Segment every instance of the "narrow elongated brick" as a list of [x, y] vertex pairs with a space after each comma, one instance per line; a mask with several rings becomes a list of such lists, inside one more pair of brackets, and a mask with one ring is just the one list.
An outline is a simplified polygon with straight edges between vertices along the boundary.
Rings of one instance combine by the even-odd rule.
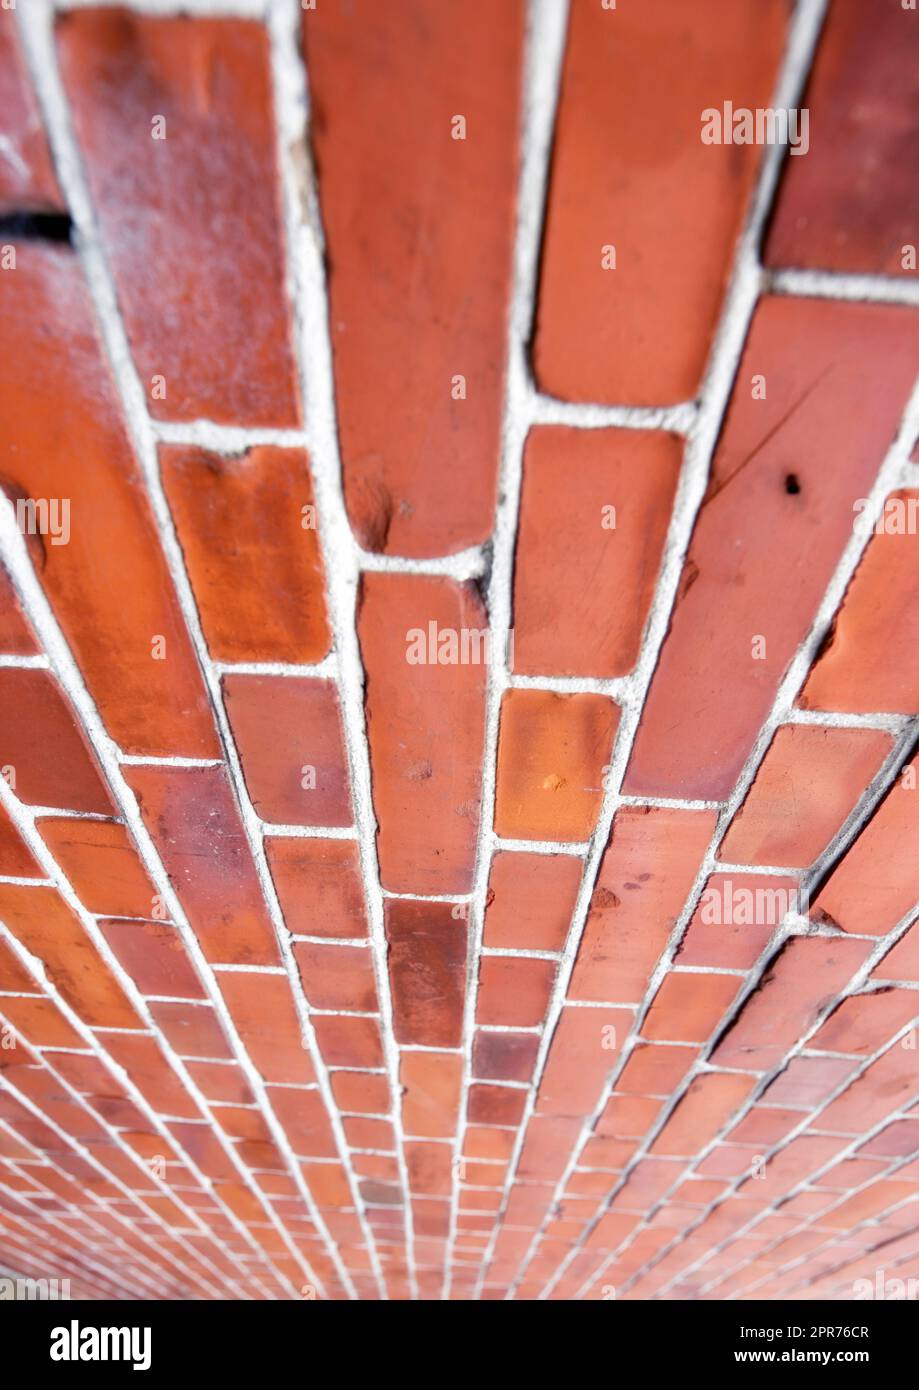
[[450, 1137], [455, 1131], [462, 1087], [463, 1059], [458, 1053], [412, 1052], [401, 1053], [399, 1077], [403, 1090], [402, 1110], [403, 1126], [406, 1134], [429, 1137]]
[[[29, 1042], [38, 1047], [78, 1049], [84, 1046], [84, 1040], [65, 1018], [53, 1001], [43, 998], [19, 998], [6, 996], [0, 1003], [0, 1013], [9, 1023], [16, 1034], [20, 1034]], [[23, 1052], [25, 1048], [7, 1049], [0, 1063], [0, 1070], [5, 1070], [17, 1063], [24, 1064]]]
[[393, 1001], [393, 1023], [396, 1040], [402, 1043], [441, 1047], [459, 1046], [461, 1040], [467, 947], [467, 925], [464, 917], [455, 917], [450, 903], [389, 899], [385, 905], [385, 927], [389, 948], [389, 967]]
[[773, 700], [783, 672], [814, 619], [821, 596], [851, 533], [854, 502], [865, 496], [896, 430], [919, 364], [919, 336], [913, 311], [884, 305], [766, 297], [756, 311], [687, 558], [673, 616], [635, 742], [625, 784], [627, 792], [718, 799], [729, 794]]
[[465, 893], [471, 889], [481, 796], [480, 776], [484, 734], [485, 657], [487, 652], [487, 615], [474, 586], [445, 579], [411, 575], [365, 574], [361, 586], [358, 629], [367, 680], [365, 697], [381, 877], [384, 889], [431, 894]]
[[336, 0], [306, 15], [303, 29], [313, 115], [311, 135], [329, 258], [330, 317], [346, 499], [351, 522], [361, 544], [373, 551], [414, 556], [452, 552], [484, 540], [491, 529], [498, 461], [516, 183], [523, 14], [520, 0], [496, 8], [484, 0], [449, 0], [433, 9], [422, 0], [408, 0], [397, 12], [365, 0], [346, 5]]
[[602, 860], [569, 991], [570, 998], [638, 1004], [644, 996], [651, 973], [672, 932], [697, 873], [715, 825], [714, 813], [653, 807], [622, 807], [615, 816], [609, 843]]
[[554, 426], [534, 429], [527, 438], [513, 592], [514, 634], [513, 669], [526, 674], [613, 676], [626, 675], [635, 664], [657, 577], [680, 465], [681, 443], [675, 436], [638, 430], [588, 430]]
[[146, 824], [206, 957], [211, 963], [270, 965], [280, 964], [277, 942], [236, 805], [223, 768], [128, 767], [123, 770], [136, 796]]
[[919, 220], [919, 194], [909, 172], [919, 154], [915, 131], [919, 113], [919, 36], [909, 4], [872, 0], [835, 0], [828, 14], [802, 105], [809, 109], [813, 143], [806, 159], [787, 159], [765, 256], [769, 264], [894, 275], [911, 273], [904, 263], [904, 247], [916, 245], [916, 227]]
[[294, 426], [300, 419], [284, 287], [284, 256], [267, 31], [259, 24], [229, 19], [149, 17], [118, 10], [99, 9], [60, 16], [56, 27], [61, 68], [132, 351], [152, 415], [167, 420], [213, 419], [221, 423], [254, 426]]
[[156, 906], [154, 890], [125, 827], [118, 823], [69, 817], [60, 819], [44, 818], [37, 823], [42, 837], [85, 906], [93, 913], [127, 917], [152, 917]]
[[793, 725], [778, 728], [751, 787], [720, 846], [719, 857], [727, 862], [807, 867], [815, 860], [841, 826], [893, 746], [888, 735], [870, 729]]
[[[0, 474], [7, 497], [36, 505], [31, 548], [45, 589], [109, 731], [127, 753], [217, 756], [216, 736], [200, 673], [168, 571], [101, 347], [78, 261], [71, 252], [28, 240], [17, 247], [17, 271], [4, 277], [5, 312], [0, 319], [0, 353], [6, 365], [0, 381]], [[61, 431], [57, 414], [47, 408], [48, 399], [67, 403], [67, 430]], [[82, 467], [72, 466], [78, 453]]]
[[[912, 713], [919, 705], [919, 542], [919, 492], [900, 491], [886, 499], [881, 516], [838, 611], [832, 627], [798, 701], [802, 707], [871, 713], [881, 711]], [[889, 659], [894, 650], [897, 660]]]
[[619, 708], [604, 696], [592, 694], [563, 695], [535, 689], [512, 689], [504, 695], [499, 732], [495, 829], [499, 835], [509, 838], [585, 841], [593, 833], [601, 802], [605, 772], [612, 755], [613, 742], [619, 719]]
[[557, 951], [563, 947], [569, 929], [584, 862], [577, 856], [560, 854], [546, 855], [534, 853], [498, 851], [492, 860], [484, 927], [484, 943], [486, 947], [533, 949]]
[[749, 144], [707, 143], [703, 138], [708, 111], [722, 115], [722, 101], [752, 110], [769, 104], [784, 40], [787, 6], [780, 0], [726, 6], [719, 0], [693, 4], [691, 13], [675, 11], [666, 0], [651, 0], [639, 6], [574, 5], [571, 10], [550, 184], [535, 337], [535, 373], [543, 390], [565, 399], [659, 406], [696, 395], [761, 152]]
[[711, 1060], [716, 1065], [766, 1071], [778, 1062], [789, 1047], [811, 1028], [828, 1001], [843, 988], [870, 953], [871, 942], [835, 938], [795, 937], [786, 943], [713, 1052]]
[[589, 1113], [595, 1105], [607, 1075], [619, 1059], [622, 1046], [634, 1021], [632, 1011], [623, 1009], [576, 1008], [570, 1006], [563, 1009], [553, 1036], [537, 1097], [537, 1109], [543, 1114], [583, 1115]]
[[903, 853], [903, 846], [914, 836], [919, 817], [916, 780], [919, 775], [919, 759], [914, 759], [904, 771], [912, 774], [908, 780], [901, 775], [858, 837], [838, 863], [813, 903], [812, 914], [819, 920], [828, 920], [846, 930], [873, 935], [884, 935], [913, 907], [919, 894], [919, 867], [914, 856]]
[[257, 675], [228, 675], [223, 682], [227, 712], [239, 752], [246, 783], [254, 808], [262, 819], [279, 824], [349, 826], [353, 821], [337, 691], [334, 681]]
[[687, 1046], [662, 1046], [640, 1042], [631, 1052], [624, 1068], [616, 1081], [616, 1091], [646, 1096], [669, 1096], [698, 1057], [698, 1048]]
[[160, 1113], [176, 1117], [199, 1118], [201, 1111], [168, 1063], [156, 1038], [148, 1034], [133, 1034], [103, 1031], [99, 1036], [100, 1041], [116, 1062], [126, 1070], [131, 1080], [153, 1108]]
[[307, 456], [302, 450], [258, 446], [231, 457], [189, 447], [165, 446], [160, 449], [161, 472], [185, 558], [209, 650], [215, 661], [315, 663], [327, 654], [330, 644], [313, 488]]
[[306, 1048], [288, 980], [284, 976], [240, 971], [219, 973], [219, 984], [238, 1032], [254, 1064], [268, 1083], [308, 1084], [315, 1079], [309, 1053]]
[[13, 667], [0, 669], [0, 765], [4, 766], [6, 779], [21, 800], [28, 803], [111, 815], [113, 805], [94, 756], [55, 680], [45, 671]]
[[8, 6], [0, 14], [0, 124], [4, 133], [3, 150], [0, 156], [0, 213], [23, 212], [59, 212], [63, 210], [63, 201], [52, 166], [48, 146], [37, 103], [27, 71], [16, 30], [16, 16]]
[[820, 1127], [829, 1131], [859, 1134], [873, 1127], [888, 1114], [895, 1112], [917, 1093], [915, 1051], [895, 1044], [872, 1064], [820, 1114]]
[[336, 839], [267, 837], [264, 843], [270, 869], [288, 928], [294, 934], [343, 938], [367, 936], [366, 915], [357, 846], [354, 841]]
[[92, 1026], [123, 1028], [136, 1028], [141, 1021], [81, 924], [54, 889], [25, 887], [3, 884], [0, 888], [0, 917], [30, 953], [40, 958], [51, 981], [84, 1022]]

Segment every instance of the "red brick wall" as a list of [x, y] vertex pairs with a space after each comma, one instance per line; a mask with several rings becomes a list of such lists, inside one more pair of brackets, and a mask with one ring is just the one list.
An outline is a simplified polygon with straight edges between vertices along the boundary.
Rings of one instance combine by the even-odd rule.
[[[378, 1299], [853, 1298], [858, 1280], [919, 1274], [919, 789], [919, 393], [918, 15], [896, 0], [570, 0], [317, 0], [138, 0], [126, 5], [21, 0], [0, 10], [0, 772], [0, 1271], [68, 1279], [81, 1297]], [[806, 110], [810, 147], [702, 140], [706, 108]]]

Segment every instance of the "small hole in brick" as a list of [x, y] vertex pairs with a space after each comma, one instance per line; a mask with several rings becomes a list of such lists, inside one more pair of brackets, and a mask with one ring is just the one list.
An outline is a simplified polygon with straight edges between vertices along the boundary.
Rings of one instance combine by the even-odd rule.
[[33, 240], [72, 244], [73, 223], [69, 214], [19, 211], [0, 216], [0, 238], [6, 238], [10, 240]]
[[793, 495], [801, 493], [801, 487], [797, 475], [793, 473], [788, 473], [784, 479], [786, 493]]

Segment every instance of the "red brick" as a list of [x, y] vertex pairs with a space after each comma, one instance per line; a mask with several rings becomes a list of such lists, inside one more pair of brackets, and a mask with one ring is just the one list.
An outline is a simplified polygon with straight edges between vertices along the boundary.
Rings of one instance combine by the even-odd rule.
[[476, 1077], [501, 1080], [527, 1081], [531, 1078], [539, 1045], [539, 1038], [534, 1034], [507, 1032], [489, 1032], [477, 1029], [475, 1034], [472, 1070]]
[[332, 1073], [331, 1082], [333, 1094], [338, 1105], [343, 1112], [353, 1112], [386, 1113], [390, 1106], [390, 1094], [387, 1076], [344, 1071]]
[[[917, 549], [915, 531], [919, 492], [900, 491], [888, 498], [876, 527], [883, 528], [869, 542], [799, 699], [802, 707], [860, 712], [893, 711], [911, 713], [919, 701], [919, 619], [917, 615]], [[892, 649], [897, 651], [897, 661], [889, 660]]]
[[155, 1038], [151, 1035], [111, 1032], [99, 1034], [99, 1040], [116, 1062], [126, 1070], [130, 1079], [154, 1110], [162, 1114], [178, 1117], [199, 1118], [199, 1109], [165, 1059]]
[[14, 953], [4, 942], [0, 942], [0, 991], [40, 994], [42, 989], [39, 984], [35, 982], [20, 963]]
[[846, 985], [870, 953], [871, 944], [863, 941], [809, 937], [796, 937], [789, 940], [770, 964], [757, 989], [744, 1004], [738, 1016], [718, 1045], [711, 1059], [717, 1065], [741, 1067], [750, 1070], [768, 1070], [778, 1062], [786, 1050], [811, 1028], [830, 999]]
[[371, 952], [367, 948], [295, 942], [293, 948], [307, 1000], [312, 1007], [320, 1009], [341, 1009], [372, 1012], [378, 1007]]
[[0, 123], [4, 132], [5, 148], [0, 170], [0, 214], [25, 210], [34, 212], [63, 210], [63, 202], [53, 170], [39, 111], [17, 35], [15, 15], [7, 8], [0, 15]]
[[888, 735], [869, 729], [784, 725], [777, 731], [742, 806], [720, 846], [720, 857], [727, 862], [807, 867], [816, 859], [844, 822], [892, 748]]
[[666, 1192], [681, 1175], [682, 1165], [671, 1160], [655, 1158], [643, 1158], [631, 1171], [624, 1187], [617, 1195], [613, 1204], [617, 1210], [645, 1211]]
[[[217, 754], [216, 736], [200, 673], [159, 544], [139, 472], [129, 446], [111, 378], [103, 361], [85, 286], [73, 253], [31, 241], [20, 244], [16, 272], [3, 280], [7, 310], [0, 327], [0, 351], [7, 366], [0, 384], [0, 412], [5, 424], [0, 464], [9, 496], [69, 500], [72, 521], [67, 545], [36, 539], [42, 582], [110, 733], [127, 753], [211, 757]], [[61, 431], [57, 412], [48, 408], [48, 401], [68, 402], [68, 429]], [[155, 264], [159, 251], [144, 259]], [[129, 253], [135, 270], [136, 247]]]
[[486, 1125], [512, 1126], [519, 1123], [522, 1117], [528, 1092], [523, 1088], [495, 1085], [474, 1084], [469, 1088], [467, 1113], [470, 1123]]
[[788, 911], [797, 911], [801, 905], [798, 879], [774, 875], [715, 873], [706, 880], [699, 901], [677, 953], [676, 964], [691, 966], [711, 966], [726, 969], [748, 969], [756, 962]]
[[[4, 654], [21, 655], [35, 655], [39, 649], [32, 630], [25, 617], [10, 578], [5, 569], [0, 565], [0, 649]], [[6, 17], [0, 13], [0, 27], [4, 24]], [[2, 29], [0, 29], [0, 46], [2, 46]], [[4, 79], [0, 75], [0, 84]]]
[[367, 936], [367, 928], [358, 850], [354, 841], [336, 839], [267, 837], [264, 843], [269, 865], [288, 929], [295, 934], [341, 938]]
[[432, 1195], [450, 1195], [452, 1188], [452, 1154], [449, 1146], [435, 1143], [411, 1143], [406, 1145], [406, 1160], [409, 1176], [409, 1185], [412, 1191]]
[[631, 1010], [617, 1009], [577, 1008], [569, 1006], [563, 1009], [553, 1036], [538, 1093], [537, 1108], [543, 1114], [586, 1115], [595, 1107], [608, 1074], [619, 1061], [622, 1046], [632, 1026], [633, 1018]]
[[[383, 887], [389, 890], [437, 894], [466, 893], [471, 888], [479, 817], [481, 763], [484, 734], [485, 667], [481, 664], [441, 664], [409, 662], [419, 633], [430, 636], [432, 623], [440, 637], [433, 653], [427, 640], [424, 653], [428, 658], [440, 654], [443, 633], [457, 634], [461, 654], [464, 635], [484, 632], [488, 619], [475, 587], [445, 579], [408, 575], [365, 574], [360, 595], [358, 629], [367, 680], [366, 705], [375, 809], [378, 821], [377, 843]], [[469, 656], [477, 655], [468, 636]]]
[[823, 1025], [810, 1044], [817, 1050], [858, 1054], [864, 1056], [871, 1055], [904, 1026], [919, 1018], [919, 999], [913, 991], [888, 988], [855, 995], [844, 1000]]
[[919, 1091], [914, 1050], [895, 1044], [871, 1065], [820, 1114], [819, 1123], [821, 1129], [852, 1134], [863, 1133], [903, 1105]]
[[[329, 260], [330, 317], [346, 498], [351, 522], [362, 545], [373, 551], [418, 556], [456, 551], [484, 540], [492, 526], [506, 354], [506, 329], [514, 222], [523, 14], [521, 0], [511, 0], [497, 9], [486, 0], [451, 1], [433, 9], [422, 0], [406, 0], [398, 14], [364, 0], [353, 5], [320, 5], [303, 24], [313, 117], [312, 134]], [[450, 138], [456, 113], [467, 120], [466, 139]], [[453, 400], [453, 377], [464, 375], [467, 399]]]
[[[868, 491], [897, 427], [919, 364], [919, 342], [911, 312], [893, 306], [773, 297], [760, 301], [738, 371], [736, 385], [689, 550], [676, 607], [644, 711], [625, 784], [628, 792], [720, 799], [731, 791], [790, 659], [814, 620], [821, 596], [851, 533], [854, 502]], [[752, 378], [766, 378], [767, 399], [752, 399]], [[765, 656], [754, 659], [754, 639], [765, 638]]]
[[796, 1056], [765, 1091], [763, 1098], [769, 1105], [791, 1105], [809, 1108], [821, 1104], [854, 1068], [853, 1062], [835, 1058]]
[[254, 1097], [239, 1066], [219, 1063], [190, 1061], [186, 1063], [186, 1069], [207, 1100], [225, 1103], [254, 1104]]
[[741, 982], [736, 976], [701, 972], [677, 973], [671, 971], [665, 977], [656, 994], [641, 1029], [643, 1037], [650, 1040], [662, 1040], [703, 1043], [708, 1039], [739, 991]]
[[919, 197], [908, 171], [919, 153], [914, 127], [919, 115], [919, 83], [915, 74], [919, 57], [919, 34], [906, 7], [894, 0], [836, 0], [829, 10], [803, 103], [811, 111], [812, 145], [806, 158], [788, 159], [766, 252], [769, 264], [854, 272], [904, 274], [901, 255], [904, 244], [915, 244]]
[[638, 1003], [643, 999], [652, 972], [669, 939], [695, 877], [716, 823], [714, 814], [653, 807], [621, 807], [614, 818], [610, 841], [602, 860], [569, 991], [570, 998]]
[[912, 1156], [919, 1152], [919, 1122], [905, 1120], [889, 1125], [858, 1150], [859, 1154], [879, 1155], [886, 1158]]
[[635, 1141], [625, 1141], [607, 1136], [597, 1135], [588, 1140], [578, 1162], [586, 1166], [611, 1172], [621, 1171], [634, 1155], [638, 1146]]
[[520, 852], [497, 852], [492, 860], [484, 929], [484, 946], [489, 947], [561, 951], [567, 936], [583, 869], [583, 862], [578, 856], [555, 854], [549, 855]]
[[219, 985], [236, 1027], [253, 1063], [267, 1082], [307, 1084], [315, 1079], [308, 1051], [303, 1044], [302, 1032], [288, 981], [284, 976], [240, 971], [220, 972]]
[[0, 668], [0, 765], [15, 771], [5, 777], [20, 799], [28, 804], [50, 806], [111, 815], [112, 803], [95, 758], [53, 678], [43, 671], [17, 668]]
[[548, 426], [531, 431], [526, 446], [513, 595], [514, 627], [513, 668], [527, 674], [618, 676], [627, 674], [635, 664], [657, 577], [680, 465], [681, 443], [675, 436], [639, 430], [589, 430]]
[[332, 1164], [309, 1163], [303, 1165], [303, 1172], [317, 1205], [321, 1207], [351, 1207], [353, 1201], [346, 1173], [340, 1165]]
[[329, 1015], [314, 1015], [312, 1019], [320, 1050], [327, 1065], [333, 1067], [381, 1068], [383, 1064], [383, 1054], [378, 1021], [372, 1018]]
[[638, 1138], [645, 1135], [659, 1114], [661, 1106], [658, 1101], [643, 1097], [612, 1094], [596, 1124], [596, 1133]]
[[32, 855], [4, 807], [0, 804], [0, 874], [16, 877], [26, 877], [41, 878], [45, 876], [44, 871]]
[[29, 952], [41, 959], [49, 979], [84, 1022], [92, 1026], [120, 1028], [139, 1027], [138, 1016], [78, 920], [54, 889], [0, 885], [0, 917]]
[[463, 1058], [453, 1052], [403, 1052], [399, 1065], [399, 1080], [402, 1085], [402, 1125], [404, 1133], [433, 1138], [447, 1138], [455, 1132], [463, 1080]]
[[652, 1146], [651, 1152], [656, 1155], [682, 1155], [693, 1157], [706, 1146], [728, 1122], [732, 1114], [741, 1107], [748, 1098], [755, 1084], [754, 1078], [740, 1075], [707, 1073], [694, 1078], [689, 1087]]
[[[560, 1177], [568, 1163], [572, 1150], [582, 1126], [582, 1120], [566, 1117], [532, 1115], [528, 1124], [518, 1166], [518, 1178], [524, 1181], [554, 1182]], [[505, 1216], [506, 1223], [515, 1224], [512, 1210], [516, 1200], [538, 1201], [538, 1194], [516, 1184], [512, 1192]], [[549, 1188], [543, 1211], [551, 1204], [552, 1192]], [[536, 1225], [541, 1218], [541, 1212], [536, 1219]]]
[[179, 1056], [231, 1059], [232, 1054], [216, 1014], [211, 1006], [198, 1003], [163, 1002], [150, 1004], [151, 1013], [161, 1033], [171, 1044]]
[[477, 1003], [477, 1022], [484, 1024], [495, 1024], [524, 1027], [536, 1026], [543, 1022], [557, 968], [553, 961], [528, 958], [483, 956], [480, 963]]
[[198, 448], [166, 446], [160, 450], [161, 469], [210, 653], [215, 660], [228, 662], [265, 661], [312, 663], [322, 660], [330, 647], [312, 482], [305, 452], [261, 445], [234, 456], [217, 455]]
[[595, 827], [601, 803], [605, 766], [609, 765], [620, 709], [604, 696], [589, 694], [564, 695], [533, 689], [509, 690], [503, 698], [498, 752], [495, 828], [498, 834], [510, 838], [580, 841], [588, 839]]
[[669, 1096], [699, 1056], [698, 1048], [678, 1046], [657, 1046], [641, 1042], [632, 1051], [616, 1083], [617, 1091], [631, 1094]]
[[[915, 784], [911, 786], [900, 778], [893, 786], [867, 825], [839, 862], [819, 893], [813, 905], [813, 915], [819, 920], [828, 920], [845, 930], [879, 936], [886, 933], [912, 909], [919, 894], [919, 865], [913, 856], [902, 854], [903, 846], [914, 835], [919, 819], [919, 798]], [[914, 782], [919, 774], [918, 757], [910, 765]]]
[[42, 837], [87, 909], [94, 913], [128, 917], [151, 917], [154, 906], [154, 891], [125, 827], [117, 823], [73, 818], [43, 819], [38, 824]]
[[229, 675], [223, 681], [228, 716], [239, 751], [247, 787], [256, 812], [266, 821], [282, 824], [349, 826], [353, 821], [336, 686], [330, 681], [271, 676]]
[[915, 1189], [908, 1184], [890, 1180], [882, 1180], [854, 1195], [846, 1202], [821, 1217], [821, 1225], [845, 1231], [862, 1221], [876, 1216], [887, 1208], [906, 1199], [915, 1197]]
[[[57, 30], [61, 67], [129, 339], [151, 412], [159, 419], [192, 420], [202, 417], [250, 427], [297, 425], [299, 410], [284, 289], [284, 248], [275, 162], [276, 143], [266, 30], [262, 25], [227, 19], [156, 18], [105, 9], [59, 16]], [[153, 139], [153, 115], [165, 117], [165, 139]], [[165, 400], [152, 389], [157, 374], [166, 378]]]
[[465, 987], [467, 944], [467, 926], [464, 918], [454, 918], [450, 903], [389, 899], [385, 903], [385, 926], [389, 949], [389, 967], [393, 1001], [393, 1024], [396, 1040], [401, 1043], [441, 1047], [459, 1046], [461, 1040]]
[[268, 1087], [268, 1095], [273, 1108], [295, 1152], [302, 1156], [328, 1157], [337, 1156], [337, 1148], [326, 1108], [319, 1091], [299, 1091], [282, 1087]]
[[277, 965], [280, 960], [275, 938], [238, 811], [224, 768], [124, 767], [124, 771], [158, 851], [207, 959], [213, 963], [261, 965]]
[[343, 1123], [346, 1137], [350, 1145], [359, 1148], [376, 1149], [395, 1152], [395, 1136], [390, 1122], [374, 1117], [359, 1116], [357, 1117], [346, 1117]]
[[730, 1132], [727, 1137], [731, 1143], [753, 1145], [763, 1148], [770, 1147], [783, 1141], [791, 1131], [799, 1126], [804, 1118], [799, 1110], [772, 1108], [762, 1105], [755, 1105], [747, 1114]]
[[[701, 119], [711, 103], [730, 97], [735, 105], [755, 109], [769, 104], [783, 45], [787, 8], [781, 1], [727, 7], [718, 0], [705, 0], [678, 14], [666, 0], [646, 0], [641, 6], [621, 6], [616, 14], [595, 4], [571, 8], [548, 203], [535, 343], [536, 375], [543, 390], [566, 399], [655, 405], [693, 398], [700, 382], [746, 204], [760, 160], [755, 146], [703, 144]], [[616, 269], [603, 269], [604, 248], [615, 245]]]
[[175, 928], [158, 922], [122, 921], [109, 919], [99, 922], [100, 928], [114, 954], [142, 994], [188, 998], [204, 998], [204, 990], [188, 955], [181, 937]]

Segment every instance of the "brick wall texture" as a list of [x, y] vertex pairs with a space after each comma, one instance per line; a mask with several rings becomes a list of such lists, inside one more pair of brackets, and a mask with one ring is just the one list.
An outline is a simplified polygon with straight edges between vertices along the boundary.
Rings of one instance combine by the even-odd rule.
[[[131, 1299], [851, 1299], [861, 1279], [919, 1277], [919, 280], [919, 12], [902, 0], [145, 0], [2, 0], [0, 21], [0, 1273], [71, 1279], [74, 1297]], [[744, 138], [736, 117], [765, 110], [807, 114], [806, 139]], [[720, 140], [703, 139], [707, 108], [723, 121]]]

